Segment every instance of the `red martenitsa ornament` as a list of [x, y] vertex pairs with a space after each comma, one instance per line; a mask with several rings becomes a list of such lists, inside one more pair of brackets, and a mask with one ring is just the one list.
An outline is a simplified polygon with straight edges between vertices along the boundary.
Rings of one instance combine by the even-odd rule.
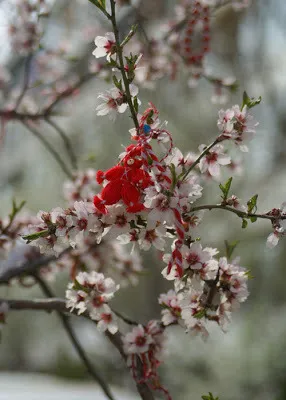
[[153, 184], [152, 180], [147, 171], [143, 169], [143, 162], [141, 156], [142, 151], [141, 146], [135, 145], [131, 145], [126, 148], [127, 153], [120, 163], [105, 172], [98, 170], [96, 178], [98, 183], [101, 184], [105, 181], [109, 181], [102, 190], [100, 194], [95, 196], [93, 201], [95, 206], [101, 213], [106, 214], [107, 212], [106, 205], [112, 205], [122, 201], [127, 207], [127, 212], [134, 213], [144, 210], [144, 206], [141, 201], [143, 190]]

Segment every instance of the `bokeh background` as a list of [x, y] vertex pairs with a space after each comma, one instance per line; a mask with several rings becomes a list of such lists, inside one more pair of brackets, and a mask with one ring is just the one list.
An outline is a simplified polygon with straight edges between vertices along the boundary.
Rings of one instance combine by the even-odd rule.
[[[162, 380], [169, 388], [175, 400], [200, 399], [201, 395], [211, 391], [222, 400], [286, 400], [286, 294], [285, 243], [283, 239], [274, 250], [266, 250], [265, 243], [271, 228], [269, 221], [260, 221], [243, 230], [239, 219], [218, 210], [207, 213], [200, 230], [203, 243], [222, 250], [224, 240], [240, 240], [236, 255], [241, 255], [241, 265], [247, 266], [254, 278], [249, 283], [251, 295], [248, 300], [234, 316], [228, 333], [224, 334], [216, 327], [205, 344], [200, 338], [192, 338], [176, 327], [169, 329], [169, 345], [161, 371]], [[258, 210], [263, 212], [279, 206], [286, 198], [286, 6], [285, 0], [253, 0], [249, 9], [236, 13], [228, 6], [217, 12], [212, 19], [212, 51], [207, 60], [208, 68], [224, 77], [237, 76], [239, 88], [224, 107], [240, 103], [244, 88], [252, 97], [262, 96], [262, 103], [252, 111], [260, 124], [248, 154], [240, 154], [244, 171], [242, 175], [235, 176], [233, 187], [236, 195], [246, 202], [254, 193], [259, 193]], [[102, 398], [99, 389], [91, 382], [71, 346], [56, 315], [27, 312], [10, 314], [0, 344], [0, 399], [38, 399], [40, 394], [43, 399]], [[0, 152], [0, 213], [3, 218], [11, 210], [11, 198], [27, 201], [26, 208], [35, 213], [39, 210], [49, 210], [57, 205], [64, 206], [62, 187], [65, 176], [39, 142], [17, 122], [9, 124]], [[131, 124], [127, 114], [119, 117], [114, 125], [106, 118], [96, 116], [97, 94], [110, 86], [95, 77], [83, 87], [79, 95], [61, 105], [58, 110], [63, 114], [57, 120], [71, 138], [82, 170], [88, 167], [104, 169], [114, 164], [122, 144], [128, 144]], [[216, 134], [217, 113], [221, 106], [211, 102], [212, 88], [207, 82], [201, 81], [196, 89], [187, 88], [185, 74], [181, 73], [175, 82], [163, 77], [157, 82], [156, 90], [140, 89], [140, 98], [145, 106], [150, 99], [159, 108], [161, 119], [167, 119], [177, 148], [196, 151], [200, 143], [209, 143]], [[94, 48], [93, 44], [86, 40], [86, 30], [93, 29], [98, 32], [111, 30], [108, 24], [87, 0], [61, 0], [54, 3], [51, 15], [46, 23], [44, 40], [51, 48], [66, 43], [75, 61], [57, 65], [65, 73], [83, 73], [91, 62], [90, 55]], [[160, 317], [157, 295], [170, 287], [160, 276], [161, 265], [157, 255], [151, 252], [144, 255], [144, 263], [151, 272], [143, 276], [138, 286], [123, 290], [116, 296], [118, 309], [144, 323], [150, 319]], [[76, 318], [73, 322], [81, 341], [95, 365], [117, 390], [118, 398], [137, 399], [131, 379], [117, 354], [89, 322]], [[1, 62], [11, 71], [11, 86], [16, 89], [23, 73], [24, 58], [12, 52], [6, 32], [12, 1], [4, 0], [0, 3]], [[159, 36], [158, 22], [172, 16], [175, 1], [143, 0], [140, 7], [146, 31]], [[14, 298], [33, 298], [42, 296], [38, 288], [22, 289], [15, 287], [0, 288], [1, 297]], [[216, 203], [219, 197], [218, 183], [209, 182], [202, 201]], [[121, 29], [126, 29], [134, 17], [127, 6], [120, 10]], [[67, 279], [65, 275], [53, 282], [57, 295], [63, 297]], [[41, 126], [41, 131], [61, 150], [62, 143], [52, 130]], [[36, 67], [32, 79], [38, 80]]]

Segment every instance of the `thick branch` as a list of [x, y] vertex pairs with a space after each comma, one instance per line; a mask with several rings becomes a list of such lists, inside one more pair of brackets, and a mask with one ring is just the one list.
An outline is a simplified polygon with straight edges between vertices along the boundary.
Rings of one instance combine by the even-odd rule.
[[[107, 384], [106, 383], [90, 362], [84, 350], [78, 340], [74, 332], [69, 319], [62, 311], [56, 311], [62, 323], [64, 328], [72, 343], [79, 356], [86, 368], [89, 373], [100, 386], [106, 395], [109, 400], [115, 400]], [[36, 273], [34, 277], [38, 283], [46, 297], [50, 298], [54, 297], [53, 293], [49, 287], [41, 277]]]
[[[0, 299], [0, 305], [4, 302], [8, 304], [10, 310], [26, 310], [45, 311], [50, 312], [54, 311], [63, 313], [67, 312], [65, 300], [57, 298], [48, 298], [50, 299], [30, 300], [10, 300]], [[105, 335], [115, 348], [118, 350], [125, 362], [127, 361], [127, 357], [123, 349], [122, 335], [118, 332], [113, 335], [106, 330]], [[138, 392], [143, 400], [154, 400], [154, 396], [146, 383], [140, 383], [136, 382]], [[90, 318], [87, 312], [80, 315], [89, 319]], [[77, 315], [75, 309], [71, 314]]]

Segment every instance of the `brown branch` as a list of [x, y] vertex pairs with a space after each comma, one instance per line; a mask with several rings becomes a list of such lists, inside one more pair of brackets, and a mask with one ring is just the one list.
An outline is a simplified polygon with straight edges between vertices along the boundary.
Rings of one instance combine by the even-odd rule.
[[59, 114], [53, 113], [46, 114], [46, 112], [44, 111], [36, 114], [22, 113], [15, 110], [7, 110], [4, 109], [0, 110], [0, 117], [9, 122], [9, 121], [13, 120], [20, 121], [28, 121], [28, 120], [32, 121], [36, 121], [43, 120], [47, 118], [48, 115], [49, 117], [56, 116], [60, 116]]
[[[107, 398], [111, 400], [115, 400], [108, 386], [104, 380], [101, 376], [96, 370], [90, 362], [84, 350], [78, 340], [74, 332], [70, 322], [69, 317], [64, 314], [64, 313], [60, 311], [56, 311], [62, 323], [64, 328], [80, 358], [85, 366], [88, 372], [99, 385], [102, 389], [105, 394], [106, 394]], [[34, 277], [38, 283], [46, 297], [50, 298], [54, 298], [54, 294], [44, 280], [35, 272]]]
[[[42, 311], [51, 312], [56, 311], [62, 313], [66, 313], [67, 311], [66, 304], [65, 300], [57, 298], [48, 298], [50, 299], [30, 300], [12, 300], [0, 299], [0, 306], [3, 302], [8, 304], [9, 310], [13, 311], [26, 310]], [[119, 331], [113, 335], [106, 330], [105, 335], [111, 343], [118, 351], [122, 357], [125, 362], [128, 360], [123, 348], [122, 335]], [[138, 392], [143, 400], [154, 400], [154, 396], [146, 383], [140, 382], [142, 383], [136, 382]], [[81, 316], [90, 319], [88, 312], [84, 312]], [[76, 310], [70, 313], [74, 314], [72, 315], [77, 315]], [[140, 363], [138, 363], [140, 369], [141, 367]]]

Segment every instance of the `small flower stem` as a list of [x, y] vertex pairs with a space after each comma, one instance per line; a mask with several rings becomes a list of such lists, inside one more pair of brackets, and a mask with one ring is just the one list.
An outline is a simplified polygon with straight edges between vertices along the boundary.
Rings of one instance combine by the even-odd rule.
[[195, 167], [200, 161], [210, 150], [212, 148], [222, 140], [217, 138], [214, 142], [209, 145], [192, 164], [189, 168], [183, 175], [181, 179], [183, 181], [185, 180], [188, 175]]
[[136, 326], [140, 325], [136, 322], [123, 315], [119, 312], [113, 309], [112, 308], [112, 312], [119, 318], [124, 322], [129, 325]]
[[115, 7], [115, 2], [114, 0], [110, 0], [111, 10], [111, 20], [115, 37], [117, 52], [119, 63], [119, 67], [122, 77], [124, 84], [126, 96], [128, 104], [134, 124], [138, 132], [139, 126], [139, 125], [136, 112], [132, 101], [132, 97], [130, 91], [130, 85], [124, 68], [123, 49], [120, 44], [119, 31], [117, 25]]

